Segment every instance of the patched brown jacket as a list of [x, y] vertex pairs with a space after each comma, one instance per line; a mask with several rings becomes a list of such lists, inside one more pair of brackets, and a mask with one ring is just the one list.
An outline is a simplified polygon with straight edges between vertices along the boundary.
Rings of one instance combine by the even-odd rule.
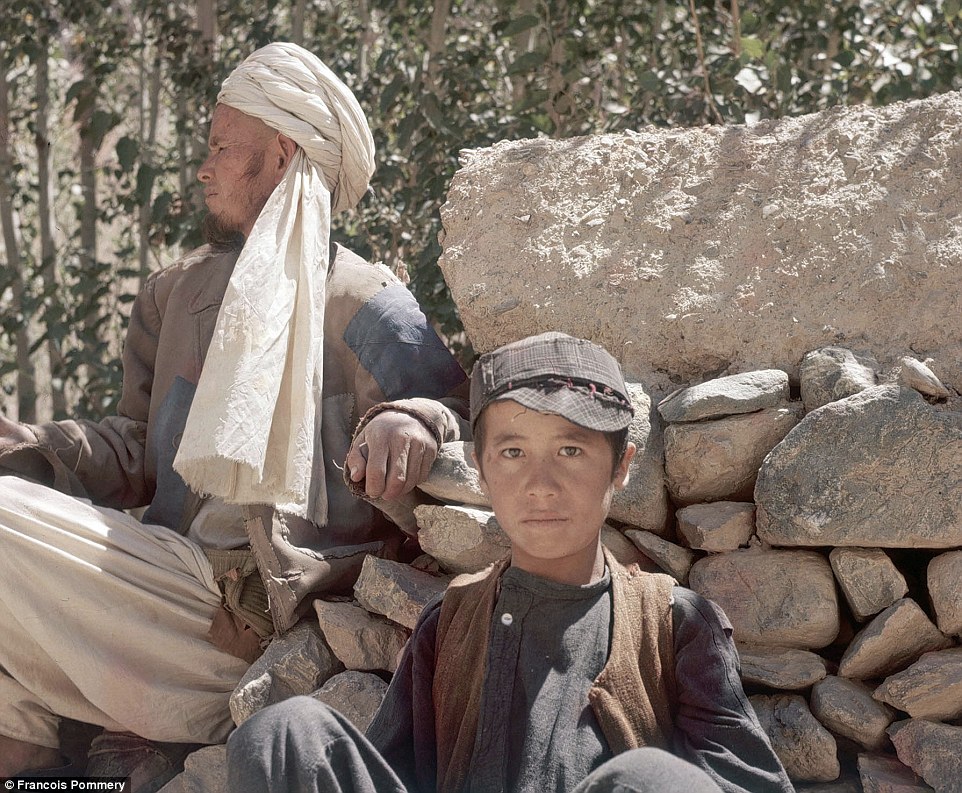
[[[440, 443], [460, 439], [467, 426], [467, 379], [428, 323], [410, 292], [384, 266], [372, 265], [341, 246], [333, 245], [327, 284], [322, 415], [324, 470], [328, 495], [328, 521], [325, 527], [266, 508], [249, 508], [246, 527], [259, 572], [265, 583], [275, 630], [282, 632], [292, 625], [306, 596], [312, 592], [341, 590], [351, 586], [367, 553], [379, 554], [397, 537], [398, 529], [377, 507], [352, 495], [342, 478], [344, 459], [361, 417], [385, 401], [415, 415], [431, 429]], [[30, 426], [39, 440], [0, 455], [0, 465], [105, 506], [124, 508], [148, 506], [142, 520], [186, 532], [201, 503], [171, 467], [238, 251], [204, 246], [151, 276], [133, 306], [123, 354], [123, 390], [117, 413], [100, 421], [68, 420]]]

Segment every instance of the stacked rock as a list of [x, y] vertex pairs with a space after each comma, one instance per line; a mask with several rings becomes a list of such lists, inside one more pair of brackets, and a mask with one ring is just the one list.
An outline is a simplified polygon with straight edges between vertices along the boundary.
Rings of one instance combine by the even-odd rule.
[[[797, 385], [777, 368], [726, 376], [673, 392], [655, 406], [641, 384], [629, 384], [637, 415], [629, 433], [638, 448], [628, 488], [617, 495], [602, 539], [621, 561], [665, 572], [721, 605], [733, 624], [746, 692], [794, 782], [818, 791], [962, 791], [962, 411], [926, 365], [908, 358], [881, 383], [877, 363], [840, 348], [826, 348], [805, 356]], [[369, 556], [350, 599], [315, 602], [316, 617], [273, 642], [234, 692], [231, 709], [238, 724], [266, 704], [307, 692], [341, 710], [362, 728], [368, 724], [384, 694], [400, 652], [423, 607], [442, 592], [455, 574], [478, 570], [503, 556], [509, 545], [479, 485], [469, 443], [445, 444], [424, 490], [435, 502], [415, 508], [422, 556], [409, 565]]]

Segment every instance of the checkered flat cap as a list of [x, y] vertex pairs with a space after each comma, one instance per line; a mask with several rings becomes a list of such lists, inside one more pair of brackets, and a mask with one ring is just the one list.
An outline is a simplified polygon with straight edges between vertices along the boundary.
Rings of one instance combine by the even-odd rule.
[[538, 412], [555, 414], [588, 429], [606, 432], [622, 430], [630, 424], [634, 413], [618, 362], [602, 347], [589, 341], [554, 332], [529, 337], [509, 344], [481, 356], [474, 366], [471, 382], [471, 423], [473, 428], [482, 410], [493, 401], [509, 399]]

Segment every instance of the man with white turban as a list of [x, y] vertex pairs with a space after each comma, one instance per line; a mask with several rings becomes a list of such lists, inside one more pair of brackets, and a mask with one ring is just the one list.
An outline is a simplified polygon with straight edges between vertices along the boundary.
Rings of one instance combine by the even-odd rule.
[[[393, 506], [426, 477], [441, 443], [463, 437], [467, 378], [426, 321], [409, 291], [384, 267], [369, 264], [330, 240], [330, 214], [353, 206], [365, 192], [374, 167], [373, 141], [362, 111], [348, 88], [316, 57], [296, 45], [277, 43], [256, 51], [225, 80], [212, 118], [208, 157], [197, 174], [206, 189], [208, 244], [151, 276], [134, 303], [124, 351], [124, 384], [118, 415], [102, 420], [23, 425], [0, 416], [0, 468], [19, 474], [0, 480], [0, 777], [61, 764], [57, 724], [63, 716], [106, 728], [91, 746], [88, 774], [134, 776], [134, 787], [172, 770], [173, 764], [152, 741], [182, 744], [220, 743], [233, 727], [227, 701], [244, 672], [268, 642], [308, 612], [315, 593], [349, 592], [367, 555], [398, 555], [407, 526]], [[141, 522], [119, 510], [147, 505]]]

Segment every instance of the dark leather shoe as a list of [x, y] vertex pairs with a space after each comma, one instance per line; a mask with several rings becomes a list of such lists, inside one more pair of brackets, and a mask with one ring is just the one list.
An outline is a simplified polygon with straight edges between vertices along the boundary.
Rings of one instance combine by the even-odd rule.
[[92, 740], [88, 754], [86, 776], [95, 778], [114, 777], [130, 777], [132, 793], [155, 793], [182, 770], [184, 760], [188, 754], [200, 746], [193, 744], [171, 744], [152, 742], [133, 733], [105, 731]]

